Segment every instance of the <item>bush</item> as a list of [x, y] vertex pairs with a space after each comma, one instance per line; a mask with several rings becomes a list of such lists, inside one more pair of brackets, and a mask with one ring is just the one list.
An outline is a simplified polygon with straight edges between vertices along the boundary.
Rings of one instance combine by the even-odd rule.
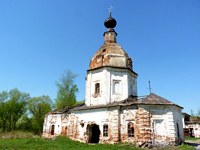
[[10, 132], [0, 132], [0, 139], [12, 139], [27, 138], [32, 138], [39, 137], [30, 132], [18, 131], [12, 131]]

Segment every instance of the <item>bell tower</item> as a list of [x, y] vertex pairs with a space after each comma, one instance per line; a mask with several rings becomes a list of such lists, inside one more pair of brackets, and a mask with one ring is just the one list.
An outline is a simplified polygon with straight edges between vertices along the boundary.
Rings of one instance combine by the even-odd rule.
[[112, 17], [111, 11], [109, 15], [104, 24], [107, 29], [107, 31], [103, 33], [104, 39], [104, 43], [95, 54], [91, 60], [89, 66], [89, 70], [87, 70], [86, 85], [86, 91], [85, 102], [87, 106], [106, 105], [113, 102], [120, 101], [124, 100], [130, 96], [137, 96], [137, 74], [133, 70], [132, 60], [121, 46], [117, 44], [116, 38], [117, 34], [114, 29], [118, 22]]

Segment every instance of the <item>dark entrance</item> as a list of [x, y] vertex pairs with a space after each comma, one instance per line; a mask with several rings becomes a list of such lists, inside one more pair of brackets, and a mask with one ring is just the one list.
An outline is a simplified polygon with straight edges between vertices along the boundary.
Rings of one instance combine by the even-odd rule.
[[55, 125], [52, 125], [51, 128], [51, 135], [55, 135], [54, 134]]
[[88, 125], [87, 128], [88, 142], [89, 143], [99, 143], [99, 137], [100, 133], [99, 126], [95, 124], [90, 124], [92, 125]]

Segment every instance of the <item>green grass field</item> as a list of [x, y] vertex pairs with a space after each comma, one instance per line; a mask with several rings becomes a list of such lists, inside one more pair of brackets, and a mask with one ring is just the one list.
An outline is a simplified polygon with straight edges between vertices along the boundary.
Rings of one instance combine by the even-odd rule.
[[[0, 150], [141, 150], [141, 148], [138, 148], [131, 144], [124, 143], [114, 144], [87, 144], [76, 141], [73, 141], [68, 138], [64, 137], [58, 137], [54, 140], [43, 139], [37, 136], [31, 135], [30, 133], [16, 132], [11, 132], [13, 133], [1, 134], [0, 135]], [[194, 150], [195, 148], [184, 144], [183, 145], [177, 146], [169, 146], [162, 149], [163, 150]]]
[[49, 140], [40, 138], [36, 138], [18, 139], [1, 139], [0, 142], [0, 150], [9, 149], [16, 150], [20, 149], [19, 150], [42, 150], [79, 150], [119, 150], [117, 149], [124, 150], [140, 150], [140, 148], [135, 148], [134, 145], [124, 144], [116, 144], [112, 145], [108, 144], [87, 144], [81, 143], [77, 141], [71, 141], [70, 139], [62, 137], [59, 137], [54, 140]]

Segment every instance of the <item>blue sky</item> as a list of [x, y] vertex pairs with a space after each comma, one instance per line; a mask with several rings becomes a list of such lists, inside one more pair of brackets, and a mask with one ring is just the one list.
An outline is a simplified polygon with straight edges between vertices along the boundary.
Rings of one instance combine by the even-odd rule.
[[146, 95], [149, 93], [148, 88], [148, 82], [150, 79], [153, 92], [175, 103], [184, 107], [184, 111], [190, 113], [191, 108], [196, 112], [200, 107], [200, 25], [200, 0], [127, 0], [125, 1], [119, 0], [36, 0], [32, 1], [28, 0], [0, 0], [0, 91], [17, 88], [21, 91], [30, 93], [31, 96], [49, 95], [54, 100], [58, 89], [55, 84], [65, 70], [69, 69], [78, 75], [75, 81], [79, 88], [79, 92], [77, 95], [78, 100], [83, 100], [85, 93], [85, 83], [86, 71], [89, 67], [90, 60], [94, 54], [103, 43], [103, 34], [106, 30], [103, 24], [108, 15], [108, 9], [112, 4], [113, 8], [113, 16], [117, 21], [117, 26], [115, 29], [118, 34], [117, 41], [129, 55], [133, 60], [133, 70], [139, 74], [138, 79], [138, 95]]

